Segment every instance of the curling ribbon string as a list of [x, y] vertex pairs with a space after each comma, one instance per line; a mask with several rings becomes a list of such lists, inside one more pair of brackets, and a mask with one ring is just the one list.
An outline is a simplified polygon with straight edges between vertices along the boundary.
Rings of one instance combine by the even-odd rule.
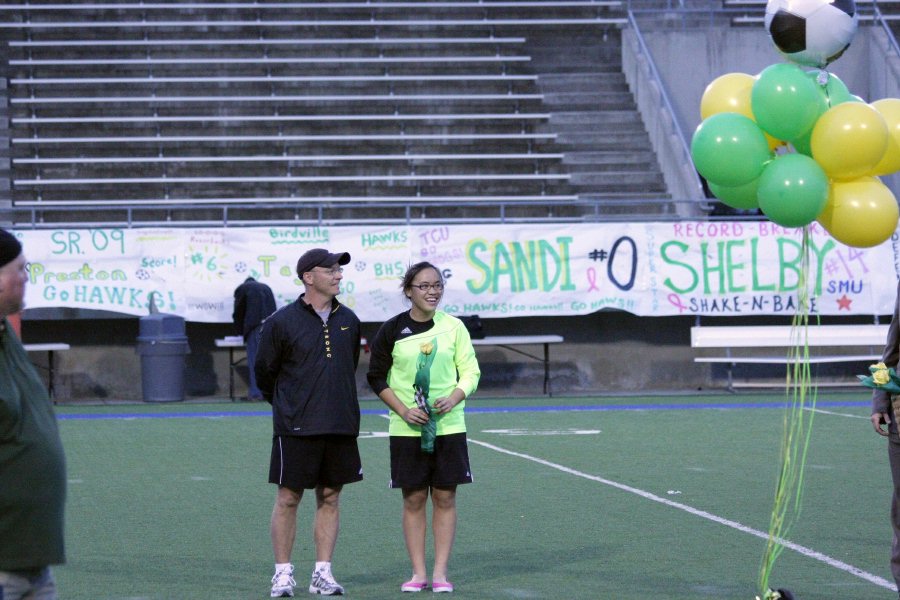
[[810, 316], [809, 276], [810, 272], [810, 256], [809, 227], [804, 227], [803, 232], [798, 293], [798, 306], [792, 322], [791, 343], [788, 353], [788, 363], [785, 392], [788, 406], [785, 410], [780, 454], [781, 462], [776, 488], [766, 547], [760, 570], [759, 581], [760, 590], [762, 598], [771, 597], [769, 582], [774, 563], [784, 548], [783, 544], [792, 526], [800, 514], [803, 488], [803, 476], [812, 427], [817, 395], [817, 387], [812, 377], [809, 358], [808, 332]]

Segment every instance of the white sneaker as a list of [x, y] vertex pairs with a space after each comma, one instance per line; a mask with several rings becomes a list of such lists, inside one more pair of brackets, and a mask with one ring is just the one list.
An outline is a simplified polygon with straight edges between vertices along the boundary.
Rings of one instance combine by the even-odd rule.
[[315, 571], [312, 575], [308, 593], [322, 595], [344, 595], [344, 588], [338, 584], [330, 573], [327, 574], [320, 571]]
[[293, 570], [293, 564], [285, 568], [276, 571], [271, 581], [272, 585], [270, 596], [274, 598], [287, 597], [294, 597], [293, 588], [296, 584], [295, 580], [292, 578]]

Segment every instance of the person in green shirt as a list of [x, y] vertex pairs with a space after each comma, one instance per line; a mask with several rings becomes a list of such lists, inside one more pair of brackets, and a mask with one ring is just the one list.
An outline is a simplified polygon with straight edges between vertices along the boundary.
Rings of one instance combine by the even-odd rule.
[[403, 497], [402, 523], [405, 541], [412, 566], [412, 578], [401, 585], [401, 592], [418, 592], [428, 588], [425, 554], [427, 500], [430, 494], [433, 511], [432, 524], [435, 549], [431, 586], [433, 592], [452, 592], [454, 588], [447, 578], [448, 564], [456, 532], [456, 490], [458, 485], [473, 482], [468, 456], [464, 413], [465, 399], [475, 391], [480, 378], [480, 370], [468, 331], [462, 321], [438, 309], [444, 290], [444, 279], [438, 268], [426, 261], [410, 266], [402, 280], [401, 287], [412, 308], [391, 318], [381, 326], [372, 344], [368, 381], [373, 390], [390, 409], [391, 488], [401, 488]]
[[51, 400], [48, 393], [6, 317], [23, 309], [25, 288], [28, 276], [20, 242], [10, 232], [0, 229], [0, 600], [56, 600], [56, 585], [49, 565], [64, 563], [64, 509], [67, 479], [64, 453]]

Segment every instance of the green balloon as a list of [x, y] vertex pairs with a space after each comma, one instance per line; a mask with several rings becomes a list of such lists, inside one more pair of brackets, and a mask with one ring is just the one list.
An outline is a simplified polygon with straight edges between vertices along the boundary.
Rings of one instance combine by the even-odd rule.
[[767, 67], [759, 75], [751, 90], [751, 109], [758, 125], [766, 132], [779, 140], [794, 140], [811, 131], [817, 120], [828, 108], [826, 101], [817, 84], [801, 69], [797, 65], [781, 63]]
[[807, 156], [812, 157], [811, 140], [812, 131], [810, 131], [800, 137], [791, 141], [791, 143], [797, 152]]
[[857, 97], [852, 94], [844, 82], [835, 75], [823, 70], [812, 70], [805, 73], [815, 84], [828, 108], [846, 102], [857, 101]]
[[725, 186], [721, 186], [711, 182], [707, 182], [710, 190], [721, 202], [733, 208], [746, 210], [759, 208], [758, 199], [758, 193], [759, 177], [743, 185], [731, 187]]
[[772, 157], [764, 134], [752, 120], [745, 116], [735, 113], [718, 113], [707, 118], [697, 127], [691, 142], [691, 155], [696, 169], [708, 181], [719, 185], [731, 187], [743, 185], [757, 178], [766, 164]]
[[758, 197], [759, 207], [766, 216], [775, 223], [784, 227], [802, 227], [814, 221], [826, 205], [829, 193], [829, 181], [824, 171], [813, 158], [800, 154], [786, 154], [776, 158], [767, 165], [759, 179]]

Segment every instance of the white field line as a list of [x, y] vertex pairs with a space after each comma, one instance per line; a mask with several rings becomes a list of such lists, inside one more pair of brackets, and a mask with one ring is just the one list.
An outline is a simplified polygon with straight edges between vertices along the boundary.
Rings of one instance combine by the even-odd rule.
[[[638, 488], [586, 473], [543, 459], [526, 454], [506, 449], [489, 443], [469, 438], [467, 442], [504, 454], [520, 458], [558, 470], [565, 473], [603, 484], [688, 513], [695, 516], [732, 528], [767, 541], [768, 533], [687, 505], [682, 503], [676, 502]], [[824, 563], [829, 566], [856, 576], [873, 584], [893, 591], [897, 590], [895, 584], [881, 577], [812, 549], [779, 537], [779, 542], [785, 548], [793, 550], [802, 555]], [[819, 412], [847, 417], [856, 417], [858, 416], [813, 409]], [[380, 415], [387, 419], [388, 415]]]
[[[603, 484], [688, 513], [695, 516], [729, 527], [767, 541], [768, 534], [739, 523], [654, 494], [634, 487], [583, 472], [530, 455], [505, 449], [498, 446], [469, 438], [469, 442], [503, 454], [520, 458], [558, 470], [565, 473]], [[829, 566], [856, 576], [873, 584], [893, 591], [897, 589], [895, 584], [883, 578], [804, 546], [782, 539], [778, 540], [783, 546], [805, 556], [824, 563]]]
[[807, 408], [803, 409], [811, 412], [843, 417], [850, 418], [855, 418], [867, 420], [871, 418], [868, 416], [864, 416], [844, 413], [831, 411], [817, 408]]

